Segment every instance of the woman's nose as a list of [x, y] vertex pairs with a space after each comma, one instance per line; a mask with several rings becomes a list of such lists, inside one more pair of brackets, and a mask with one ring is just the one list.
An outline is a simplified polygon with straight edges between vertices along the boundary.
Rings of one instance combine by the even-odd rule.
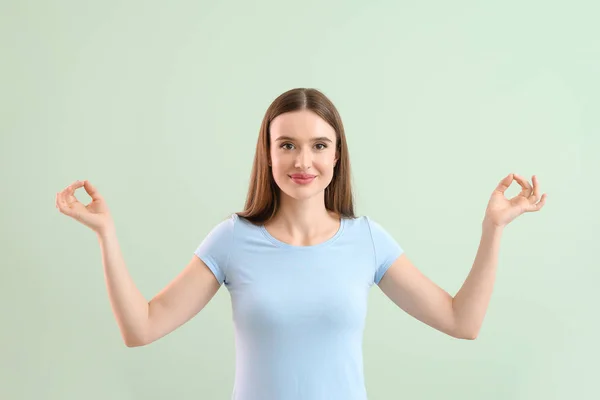
[[298, 155], [296, 159], [296, 166], [297, 168], [306, 169], [310, 167], [312, 162], [311, 161], [311, 155], [310, 151], [306, 150], [301, 150]]

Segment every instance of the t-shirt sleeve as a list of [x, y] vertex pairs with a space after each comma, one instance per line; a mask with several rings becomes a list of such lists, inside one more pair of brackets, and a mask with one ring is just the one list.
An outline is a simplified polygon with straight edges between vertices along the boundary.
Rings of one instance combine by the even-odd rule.
[[394, 238], [378, 223], [367, 217], [367, 222], [368, 220], [375, 257], [374, 283], [378, 284], [387, 270], [391, 265], [404, 251]]
[[194, 253], [197, 256], [206, 264], [213, 273], [221, 285], [227, 280], [227, 271], [229, 259], [229, 255], [233, 246], [235, 218], [238, 216], [234, 213], [231, 217], [219, 223], [210, 231], [197, 248]]

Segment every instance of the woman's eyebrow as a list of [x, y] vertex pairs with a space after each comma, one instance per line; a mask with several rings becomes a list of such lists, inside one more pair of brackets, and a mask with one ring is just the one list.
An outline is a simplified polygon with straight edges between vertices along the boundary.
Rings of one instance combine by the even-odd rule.
[[[316, 137], [311, 139], [313, 141], [327, 141], [331, 143], [332, 143], [332, 140], [327, 137]], [[280, 136], [274, 141], [293, 140], [294, 140], [294, 138], [287, 136]]]

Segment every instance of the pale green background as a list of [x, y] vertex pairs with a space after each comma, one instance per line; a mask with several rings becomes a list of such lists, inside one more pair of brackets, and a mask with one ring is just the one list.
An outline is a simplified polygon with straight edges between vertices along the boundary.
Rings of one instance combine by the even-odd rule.
[[[293, 87], [315, 87], [325, 92], [338, 107], [347, 129], [359, 215], [370, 215], [392, 233], [418, 267], [453, 296], [466, 278], [479, 243], [481, 222], [490, 193], [507, 173], [536, 174], [549, 199], [542, 212], [521, 216], [504, 231], [496, 286], [481, 334], [476, 341], [461, 341], [441, 334], [402, 312], [375, 287], [372, 291], [364, 345], [366, 381], [370, 399], [600, 399], [598, 384], [598, 272], [599, 126], [600, 8], [590, 2], [476, 2], [314, 1], [142, 2], [4, 1], [0, 9], [1, 71], [1, 261], [0, 399], [227, 399], [231, 394], [234, 370], [234, 346], [229, 293], [223, 287], [205, 310], [181, 328], [150, 346], [130, 349], [122, 343], [107, 297], [98, 243], [93, 232], [55, 209], [55, 194], [76, 179], [89, 179], [104, 195], [113, 211], [127, 267], [148, 300], [170, 281], [190, 259], [195, 248], [214, 225], [243, 206], [258, 129], [266, 108], [277, 95]], [[88, 203], [89, 197], [79, 190], [78, 199]], [[515, 183], [507, 195], [519, 193]]]

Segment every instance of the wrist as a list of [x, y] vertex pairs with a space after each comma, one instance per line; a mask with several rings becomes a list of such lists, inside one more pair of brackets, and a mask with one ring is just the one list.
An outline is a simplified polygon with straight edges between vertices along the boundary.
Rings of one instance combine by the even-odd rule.
[[482, 227], [484, 230], [491, 231], [495, 231], [499, 232], [503, 231], [503, 230], [505, 226], [503, 225], [499, 225], [495, 223], [487, 218], [484, 218], [483, 222], [482, 223]]
[[102, 227], [96, 231], [98, 238], [106, 238], [111, 237], [116, 235], [116, 229], [114, 225], [115, 224], [110, 223], [105, 226]]

